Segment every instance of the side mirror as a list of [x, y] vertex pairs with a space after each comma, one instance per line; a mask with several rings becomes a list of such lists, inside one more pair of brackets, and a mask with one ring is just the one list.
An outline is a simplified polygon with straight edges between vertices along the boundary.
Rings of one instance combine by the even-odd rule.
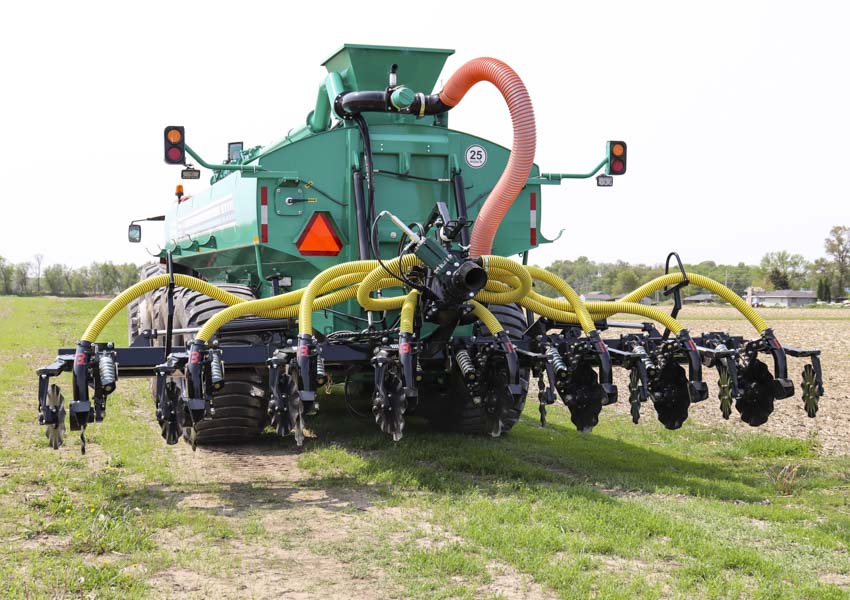
[[141, 225], [133, 223], [129, 225], [128, 232], [128, 238], [129, 242], [134, 243], [139, 243], [141, 240]]

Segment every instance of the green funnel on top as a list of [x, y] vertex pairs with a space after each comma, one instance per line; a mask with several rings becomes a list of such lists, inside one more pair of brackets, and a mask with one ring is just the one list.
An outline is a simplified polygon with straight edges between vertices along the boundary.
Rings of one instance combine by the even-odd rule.
[[346, 89], [358, 91], [363, 90], [382, 90], [387, 87], [389, 70], [392, 64], [398, 64], [398, 83], [406, 86], [416, 92], [431, 93], [434, 89], [447, 57], [453, 54], [455, 50], [445, 49], [417, 48], [351, 44], [346, 44], [323, 63], [329, 72], [338, 72], [345, 83]]

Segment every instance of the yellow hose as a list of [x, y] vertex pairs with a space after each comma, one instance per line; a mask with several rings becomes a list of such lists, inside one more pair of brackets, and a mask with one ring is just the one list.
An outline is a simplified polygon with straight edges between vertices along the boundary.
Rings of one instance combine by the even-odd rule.
[[[224, 309], [217, 313], [203, 325], [195, 337], [197, 340], [206, 342], [225, 324], [236, 318], [247, 315], [257, 315], [272, 318], [290, 318], [297, 315], [297, 310], [293, 310], [293, 305], [297, 305], [303, 296], [306, 287], [283, 294], [263, 299], [247, 301]], [[353, 273], [338, 277], [327, 283], [319, 292], [323, 293], [358, 282], [362, 277], [362, 273]], [[334, 304], [342, 300], [337, 300]]]
[[496, 317], [483, 305], [475, 300], [471, 300], [470, 302], [473, 308], [473, 314], [487, 327], [491, 334], [496, 335], [504, 330]]
[[415, 310], [418, 302], [419, 292], [416, 290], [411, 290], [406, 296], [402, 305], [400, 319], [400, 333], [413, 333], [414, 319]]
[[[146, 279], [126, 289], [107, 304], [93, 319], [83, 334], [81, 341], [95, 342], [98, 337], [110, 320], [133, 300], [156, 289], [167, 286], [170, 280], [169, 275], [165, 274]], [[182, 274], [174, 274], [175, 285], [188, 288], [211, 297], [225, 304], [230, 305], [244, 302], [245, 300], [199, 279]]]
[[374, 269], [380, 265], [376, 260], [367, 260], [363, 261], [356, 261], [340, 264], [323, 271], [313, 278], [306, 288], [301, 298], [298, 312], [299, 328], [299, 333], [303, 335], [312, 335], [312, 320], [313, 302], [324, 285], [341, 275], [347, 275], [353, 273], [363, 273]]
[[[739, 296], [729, 288], [707, 277], [698, 274], [686, 273], [687, 278], [693, 285], [707, 289], [723, 298], [735, 307], [743, 315], [747, 318], [757, 331], [761, 333], [769, 327], [760, 315]], [[623, 302], [636, 302], [662, 288], [681, 282], [683, 278], [682, 273], [670, 273], [647, 283], [622, 298]]]
[[[488, 273], [488, 281], [484, 290], [496, 292], [503, 292], [518, 288], [522, 286], [520, 279], [510, 271], [492, 267]], [[507, 284], [507, 287], [500, 284]], [[493, 286], [490, 285], [492, 280]]]
[[[357, 295], [357, 285], [336, 289], [346, 284], [360, 281], [363, 277], [363, 273], [351, 273], [336, 278], [320, 290], [321, 293], [331, 290], [335, 291], [317, 297], [313, 302], [313, 311], [321, 310], [351, 299]], [[272, 310], [255, 313], [253, 311], [243, 312], [237, 316], [245, 314], [254, 314], [275, 319], [290, 319], [298, 316], [300, 309], [300, 302], [296, 299], [293, 304]], [[196, 339], [206, 341], [217, 331], [211, 325], [208, 332], [205, 324], [198, 333]], [[401, 285], [398, 280], [387, 277], [379, 282], [380, 288], [386, 288]], [[400, 296], [398, 301], [403, 301], [405, 296]], [[216, 314], [216, 317], [224, 312], [230, 309], [226, 310]], [[304, 289], [296, 291], [303, 293]], [[211, 318], [207, 323], [213, 322]], [[240, 303], [239, 308], [244, 307]], [[206, 337], [201, 337], [202, 333]]]
[[576, 313], [561, 310], [542, 303], [530, 297], [526, 297], [519, 302], [521, 306], [530, 310], [539, 315], [559, 322], [579, 324], [579, 319]]
[[[682, 324], [660, 309], [633, 302], [590, 302], [584, 304], [594, 320], [606, 318], [618, 313], [643, 316], [662, 324], [673, 332], [678, 333], [684, 328]], [[530, 299], [555, 309], [567, 312], [574, 312], [568, 301], [564, 300], [549, 298], [532, 291], [529, 295]]]
[[526, 268], [530, 275], [536, 280], [541, 281], [550, 285], [563, 295], [573, 308], [585, 333], [589, 333], [595, 330], [595, 325], [584, 303], [578, 295], [563, 279], [552, 273], [536, 266], [527, 266]]
[[516, 303], [526, 296], [531, 289], [531, 277], [523, 265], [505, 257], [495, 256], [482, 256], [483, 264], [489, 278], [491, 270], [496, 274], [501, 270], [508, 271], [519, 280], [520, 286], [506, 292], [496, 292], [488, 291], [486, 286], [474, 296], [478, 301], [490, 304], [505, 304]]
[[401, 307], [404, 301], [404, 296], [385, 298], [372, 298], [369, 294], [379, 288], [381, 279], [387, 276], [387, 270], [398, 276], [412, 267], [421, 263], [420, 259], [411, 253], [402, 257], [401, 261], [397, 258], [384, 262], [385, 268], [379, 265], [368, 273], [357, 291], [357, 301], [365, 309], [371, 311], [381, 311], [397, 309]]
[[[363, 309], [380, 311], [402, 309], [400, 330], [411, 334], [419, 293], [413, 290], [404, 296], [385, 298], [372, 298], [370, 294], [377, 289], [401, 285], [398, 280], [388, 277], [385, 269], [375, 260], [349, 262], [334, 266], [318, 274], [307, 287], [270, 298], [248, 301], [199, 279], [181, 274], [174, 274], [175, 284], [206, 295], [229, 306], [215, 315], [198, 332], [196, 339], [206, 342], [224, 324], [237, 317], [252, 314], [274, 318], [298, 317], [300, 333], [312, 334], [312, 312], [356, 297]], [[483, 256], [483, 262], [488, 274], [488, 283], [476, 296], [477, 300], [490, 304], [507, 304], [516, 302], [542, 316], [563, 322], [580, 324], [587, 334], [595, 329], [594, 319], [605, 318], [618, 313], [640, 315], [660, 323], [676, 334], [684, 328], [680, 323], [659, 309], [636, 303], [641, 299], [665, 287], [683, 281], [682, 273], [673, 273], [657, 278], [630, 293], [619, 302], [593, 302], [585, 304], [565, 281], [553, 273], [534, 266], [527, 267], [505, 257]], [[111, 319], [134, 299], [169, 284], [169, 275], [159, 275], [137, 283], [114, 298], [94, 318], [82, 336], [82, 341], [94, 342]], [[762, 317], [739, 296], [722, 284], [701, 275], [686, 273], [689, 282], [717, 294], [737, 308], [761, 334], [768, 327]], [[494, 334], [504, 330], [498, 321], [486, 307], [472, 300], [473, 312]], [[384, 263], [397, 276], [421, 262], [414, 254]], [[566, 300], [549, 299], [531, 289], [532, 278], [547, 283], [563, 294]]]

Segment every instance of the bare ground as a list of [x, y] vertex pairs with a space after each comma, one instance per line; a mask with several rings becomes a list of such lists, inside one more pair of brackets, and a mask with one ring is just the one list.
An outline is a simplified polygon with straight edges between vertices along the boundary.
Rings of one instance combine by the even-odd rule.
[[[261, 443], [243, 447], [192, 450], [183, 443], [169, 449], [180, 468], [180, 482], [164, 490], [181, 509], [204, 511], [242, 528], [246, 519], [255, 521], [257, 533], [212, 541], [183, 528], [161, 529], [154, 535], [157, 549], [175, 558], [175, 565], [163, 571], [138, 573], [150, 583], [154, 598], [344, 598], [351, 600], [404, 596], [403, 589], [391, 572], [393, 561], [403, 560], [404, 547], [434, 548], [463, 541], [434, 525], [427, 510], [386, 506], [368, 488], [342, 489], [316, 481], [298, 466], [300, 455], [288, 445]], [[762, 429], [773, 434], [803, 438], [816, 436], [823, 454], [850, 454], [850, 322], [843, 313], [810, 311], [765, 311], [783, 344], [822, 348], [826, 392], [817, 419], [807, 419], [798, 396], [779, 402], [769, 422]], [[491, 581], [476, 592], [477, 597], [550, 598], [552, 593], [507, 564], [492, 560], [486, 565]], [[752, 329], [744, 319], [729, 320], [736, 312], [726, 308], [687, 308], [680, 317], [693, 333], [718, 329], [752, 337]], [[691, 409], [691, 417], [697, 422], [750, 430], [735, 414], [724, 424], [717, 405], [714, 376], [705, 374], [712, 392], [709, 400]], [[387, 562], [352, 559], [377, 540], [392, 549]], [[94, 444], [85, 459], [95, 471], [109, 458]], [[636, 564], [609, 564], [609, 568], [645, 570], [648, 565]], [[627, 413], [629, 403], [623, 400], [604, 411]], [[790, 367], [797, 386], [802, 365], [794, 361]], [[46, 545], [65, 541], [40, 538], [25, 542]], [[628, 385], [625, 376], [617, 373], [621, 396]], [[138, 418], [153, 428], [148, 412], [140, 412]], [[643, 418], [655, 418], [647, 407]], [[846, 575], [837, 575], [842, 584], [846, 584]], [[146, 393], [146, 386], [139, 385], [139, 393]], [[806, 320], [819, 316], [830, 320]]]
[[[164, 598], [241, 597], [258, 598], [309, 598], [321, 593], [323, 597], [351, 599], [400, 596], [402, 592], [380, 565], [363, 566], [322, 550], [334, 546], [355, 548], [385, 534], [387, 522], [392, 522], [392, 544], [399, 546], [413, 538], [417, 547], [432, 548], [458, 540], [430, 523], [428, 514], [410, 509], [380, 507], [367, 489], [347, 490], [315, 486], [298, 466], [298, 455], [287, 447], [269, 445], [192, 451], [183, 443], [174, 448], [176, 461], [184, 467], [188, 484], [215, 483], [220, 490], [188, 494], [179, 501], [184, 507], [218, 511], [223, 515], [257, 512], [263, 528], [272, 534], [272, 543], [267, 539], [251, 543], [226, 540], [217, 549], [233, 566], [230, 572], [206, 575], [190, 568], [174, 568], [156, 577], [155, 593]], [[762, 429], [773, 434], [803, 438], [815, 435], [823, 454], [850, 454], [850, 320], [835, 319], [836, 311], [763, 311], [783, 345], [821, 348], [826, 392], [817, 419], [806, 418], [799, 396], [800, 362], [792, 360], [790, 371], [798, 387], [796, 397], [777, 402], [774, 414]], [[492, 562], [487, 566], [492, 581], [478, 592], [481, 597], [548, 598], [549, 592], [508, 565]], [[694, 334], [716, 329], [753, 337], [753, 328], [731, 308], [688, 308], [679, 316]], [[705, 372], [711, 399], [691, 408], [691, 417], [698, 423], [727, 426], [744, 432], [752, 429], [734, 415], [724, 422], [716, 402], [716, 382], [713, 373]], [[160, 546], [176, 553], [187, 540], [178, 536], [163, 536], [158, 540]], [[628, 412], [628, 402], [621, 401], [605, 411]], [[622, 392], [627, 389], [626, 376], [618, 369], [617, 382]], [[654, 418], [647, 407], [643, 418]], [[835, 320], [808, 320], [815, 316]]]
[[[404, 590], [389, 571], [410, 544], [431, 550], [464, 541], [434, 524], [427, 510], [386, 505], [366, 488], [344, 489], [317, 482], [297, 465], [300, 454], [291, 447], [265, 443], [236, 447], [199, 448], [194, 452], [183, 442], [171, 448], [184, 476], [187, 487], [210, 491], [182, 491], [179, 487], [169, 490], [181, 508], [208, 511], [234, 519], [254, 518], [262, 535], [256, 539], [225, 539], [214, 544], [215, 565], [229, 565], [227, 569], [210, 571], [201, 565], [190, 564], [173, 567], [150, 578], [154, 597], [171, 599], [216, 598], [284, 598], [298, 600], [317, 597], [352, 600], [405, 597]], [[510, 565], [494, 560], [487, 565], [490, 582], [475, 593], [478, 598], [554, 599], [553, 594]], [[208, 543], [185, 531], [158, 532], [155, 544], [164, 551], [177, 554], [188, 546]], [[387, 562], [354, 559], [359, 553], [368, 556], [368, 546], [379, 541], [393, 549]]]
[[[818, 440], [820, 452], [825, 455], [850, 455], [850, 310], [820, 309], [760, 309], [760, 313], [771, 326], [780, 342], [786, 346], [821, 349], [825, 393], [820, 402], [820, 409], [815, 419], [809, 419], [804, 412], [800, 392], [801, 373], [805, 361], [789, 357], [789, 376], [795, 384], [795, 396], [775, 402], [775, 409], [768, 422], [758, 429], [771, 434], [805, 439], [813, 436]], [[686, 307], [678, 317], [694, 336], [704, 332], [721, 330], [751, 338], [756, 336], [754, 329], [732, 307]], [[729, 427], [739, 431], [752, 431], [751, 427], [739, 419], [735, 410], [728, 421], [723, 420], [717, 399], [717, 372], [705, 369], [704, 377], [709, 387], [709, 400], [691, 407], [690, 417], [699, 423]], [[622, 400], [602, 411], [628, 413], [629, 406], [624, 393], [628, 385], [628, 379], [623, 370], [618, 368], [614, 373]], [[655, 418], [651, 408], [644, 407], [641, 418]], [[772, 370], [772, 362], [768, 359], [767, 364]]]

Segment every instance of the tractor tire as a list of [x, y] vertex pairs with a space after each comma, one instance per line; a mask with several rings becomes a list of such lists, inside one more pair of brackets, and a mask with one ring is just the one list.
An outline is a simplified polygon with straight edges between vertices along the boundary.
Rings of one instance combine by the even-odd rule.
[[[128, 306], [128, 342], [131, 346], [136, 340], [142, 331], [153, 327], [153, 316], [151, 308], [154, 303], [154, 295], [158, 291], [154, 291], [146, 294], [132, 301]], [[144, 280], [151, 277], [165, 273], [165, 266], [159, 263], [151, 263], [141, 266], [139, 270], [140, 281]]]
[[[266, 409], [268, 400], [268, 391], [263, 377], [255, 370], [229, 370], [223, 388], [215, 394], [213, 402], [215, 412], [211, 419], [200, 422], [196, 428], [196, 444], [238, 443], [257, 437], [267, 423]], [[167, 288], [159, 288], [142, 296], [128, 306], [128, 323], [129, 343], [133, 343], [143, 330], [153, 328], [164, 330], [167, 325]], [[226, 305], [193, 290], [177, 286], [174, 292], [174, 313], [173, 324], [174, 328], [197, 327], [202, 325]], [[221, 288], [247, 300], [255, 299], [254, 293], [246, 286], [234, 284], [216, 284]], [[156, 262], [140, 267], [140, 280], [165, 273], [165, 266]], [[246, 336], [242, 338], [225, 338], [220, 341], [222, 345], [251, 343], [256, 341], [256, 337]], [[174, 348], [182, 348], [192, 335], [173, 335], [172, 344]], [[151, 394], [155, 401], [156, 378], [151, 378], [150, 383]], [[164, 336], [153, 340], [153, 346], [164, 345]], [[184, 427], [183, 436], [189, 442], [189, 429]], [[178, 377], [175, 382], [182, 388], [184, 380]]]
[[[213, 395], [214, 412], [211, 418], [196, 424], [196, 445], [242, 443], [258, 437], [268, 423], [267, 406], [269, 393], [265, 379], [256, 369], [227, 370], [223, 388]], [[182, 328], [200, 327], [227, 305], [200, 293], [186, 288], [178, 288], [175, 292], [175, 307], [174, 326]], [[220, 288], [247, 300], [256, 299], [250, 287], [236, 284], [215, 284]], [[220, 336], [221, 346], [256, 343], [259, 338], [251, 334], [237, 337]], [[184, 439], [190, 442], [189, 429], [183, 428]], [[161, 314], [167, 314], [164, 301]], [[185, 341], [191, 340], [192, 334], [187, 334]], [[180, 379], [177, 384], [182, 386], [184, 380]], [[175, 335], [175, 346], [179, 343]], [[180, 344], [186, 343], [181, 339]]]
[[[257, 438], [267, 425], [267, 382], [255, 371], [242, 370], [237, 372], [229, 371], [222, 389], [214, 394], [213, 399], [214, 413], [211, 418], [199, 422], [196, 426], [196, 445], [225, 444], [238, 444]], [[184, 428], [184, 439], [189, 441], [189, 430]]]
[[[474, 404], [456, 364], [450, 375], [448, 384], [442, 393], [438, 411], [431, 416], [431, 423], [437, 429], [466, 434], [490, 434], [484, 403]], [[506, 331], [512, 340], [520, 340], [527, 327], [525, 311], [515, 303], [510, 305], [493, 305], [488, 307]], [[514, 402], [512, 398], [505, 398], [506, 403], [501, 418], [501, 435], [509, 432], [519, 420], [525, 406], [528, 383], [520, 399]], [[520, 375], [523, 380], [528, 381], [529, 374], [527, 369], [520, 369]], [[483, 336], [491, 334], [482, 323], [481, 327]]]

